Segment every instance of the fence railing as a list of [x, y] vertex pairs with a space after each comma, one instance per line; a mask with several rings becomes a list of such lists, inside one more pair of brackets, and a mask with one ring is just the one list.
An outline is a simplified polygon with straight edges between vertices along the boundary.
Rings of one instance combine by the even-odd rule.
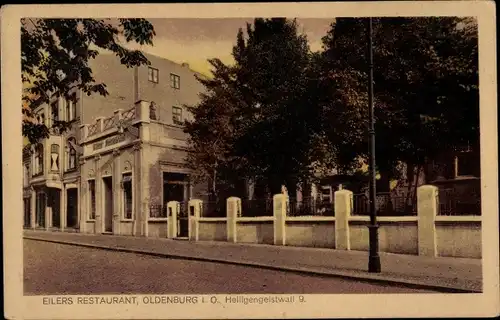
[[[411, 197], [387, 194], [377, 194], [376, 198], [377, 216], [413, 216], [417, 215], [417, 200]], [[370, 210], [369, 197], [365, 194], [353, 194], [352, 211], [352, 215], [370, 215]]]
[[459, 193], [455, 190], [451, 189], [443, 189], [439, 191], [439, 202], [438, 215], [453, 216], [475, 215], [480, 216], [481, 214], [481, 204], [480, 195], [475, 192], [468, 192], [467, 194]]
[[156, 204], [151, 204], [149, 208], [149, 217], [152, 218], [167, 218], [168, 216], [168, 212], [167, 207], [166, 205]]
[[310, 198], [305, 198], [301, 200], [298, 200], [294, 198], [290, 198], [289, 201], [287, 216], [334, 216], [334, 204], [331, 200], [326, 200]]
[[220, 201], [214, 201], [204, 202], [202, 208], [202, 212], [200, 212], [200, 216], [203, 217], [225, 217], [227, 216], [226, 207], [226, 200], [224, 199]]
[[243, 217], [248, 217], [269, 216], [273, 216], [273, 199], [269, 198], [270, 199], [241, 199], [241, 210], [242, 208], [241, 215]]

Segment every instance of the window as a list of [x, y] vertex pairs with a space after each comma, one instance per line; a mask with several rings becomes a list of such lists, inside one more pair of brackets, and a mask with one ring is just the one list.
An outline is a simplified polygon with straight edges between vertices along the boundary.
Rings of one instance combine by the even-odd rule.
[[76, 139], [72, 137], [68, 139], [68, 170], [71, 170], [76, 168], [76, 148], [75, 150], [76, 143]]
[[152, 68], [153, 67], [148, 67], [148, 79], [150, 82], [157, 83], [159, 82], [159, 73], [158, 69]]
[[71, 121], [75, 119], [76, 113], [76, 107], [74, 102], [70, 100], [66, 100], [66, 121]]
[[45, 124], [45, 117], [43, 112], [41, 112], [37, 114], [37, 123], [40, 124]]
[[182, 125], [182, 108], [173, 106], [172, 109], [172, 115], [173, 123], [177, 125]]
[[58, 102], [56, 101], [51, 104], [51, 115], [52, 121], [58, 121], [59, 119], [59, 115]]
[[23, 186], [28, 186], [29, 184], [29, 164], [25, 164], [24, 168], [24, 172], [23, 179], [24, 183]]
[[59, 170], [59, 145], [55, 144], [52, 144], [51, 147], [51, 171], [56, 172], [60, 171]]
[[44, 167], [43, 161], [43, 157], [44, 149], [42, 144], [38, 144], [35, 148], [35, 153], [34, 166], [33, 175], [36, 175], [44, 173], [43, 172], [43, 165]]
[[132, 183], [132, 178], [131, 173], [125, 173], [127, 174], [123, 174], [122, 184], [123, 188], [123, 192], [124, 200], [123, 198], [124, 208], [124, 218], [127, 219], [132, 219], [133, 206]]
[[95, 180], [88, 180], [88, 184], [90, 197], [89, 196], [90, 204], [89, 202], [90, 208], [89, 215], [89, 219], [94, 220], [96, 215], [96, 199], [95, 184]]
[[180, 78], [179, 76], [174, 74], [170, 74], [170, 77], [171, 87], [176, 89], [180, 89]]

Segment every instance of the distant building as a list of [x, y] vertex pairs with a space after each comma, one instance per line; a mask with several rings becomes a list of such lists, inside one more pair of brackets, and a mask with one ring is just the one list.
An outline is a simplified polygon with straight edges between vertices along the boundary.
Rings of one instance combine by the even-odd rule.
[[184, 162], [187, 151], [187, 140], [182, 128], [183, 121], [191, 116], [183, 106], [197, 103], [203, 87], [195, 78], [196, 72], [192, 71], [187, 64], [180, 65], [166, 59], [146, 54], [152, 65], [129, 68], [121, 65], [119, 59], [111, 55], [102, 54], [90, 63], [96, 82], [105, 82], [109, 96], [92, 95], [87, 96], [76, 90], [77, 104], [58, 98], [34, 110], [37, 120], [50, 127], [53, 121], [60, 119], [77, 121], [70, 130], [63, 133], [51, 132], [50, 137], [35, 145], [28, 145], [23, 149], [25, 227], [96, 233], [166, 236], [166, 217], [165, 202], [172, 200], [186, 202], [191, 198], [204, 193], [204, 187], [191, 184], [190, 173]]

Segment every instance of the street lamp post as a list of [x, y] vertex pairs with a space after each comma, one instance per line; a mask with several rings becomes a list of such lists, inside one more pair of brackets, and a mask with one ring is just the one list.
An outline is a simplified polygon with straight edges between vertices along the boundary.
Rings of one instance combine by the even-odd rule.
[[368, 226], [369, 230], [369, 259], [368, 272], [378, 273], [381, 272], [380, 258], [378, 252], [378, 231], [376, 205], [376, 189], [375, 146], [375, 122], [374, 115], [373, 92], [373, 51], [372, 18], [368, 18], [368, 53], [369, 75], [368, 97], [369, 109], [369, 129], [370, 143], [369, 162], [370, 184], [369, 202], [370, 206], [370, 225]]

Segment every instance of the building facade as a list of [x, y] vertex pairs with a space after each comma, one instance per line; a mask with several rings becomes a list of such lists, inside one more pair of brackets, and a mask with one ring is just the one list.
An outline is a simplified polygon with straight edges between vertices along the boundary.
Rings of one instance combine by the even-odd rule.
[[190, 181], [190, 171], [186, 168], [184, 159], [187, 151], [187, 137], [182, 128], [183, 121], [191, 116], [183, 106], [197, 103], [203, 87], [194, 76], [203, 76], [191, 70], [187, 64], [177, 64], [169, 60], [146, 54], [151, 65], [126, 69], [115, 56], [102, 54], [90, 63], [96, 83], [104, 82], [110, 95], [104, 96], [96, 95], [88, 96], [75, 91], [77, 104], [58, 98], [35, 110], [37, 121], [51, 127], [54, 120], [74, 120], [72, 127], [63, 133], [51, 131], [50, 136], [37, 144], [25, 146], [23, 150], [24, 185], [24, 226], [28, 228], [96, 233], [106, 233], [149, 236], [166, 234], [166, 217], [165, 202], [172, 200], [187, 202], [192, 197], [202, 197], [204, 187], [193, 185]]

